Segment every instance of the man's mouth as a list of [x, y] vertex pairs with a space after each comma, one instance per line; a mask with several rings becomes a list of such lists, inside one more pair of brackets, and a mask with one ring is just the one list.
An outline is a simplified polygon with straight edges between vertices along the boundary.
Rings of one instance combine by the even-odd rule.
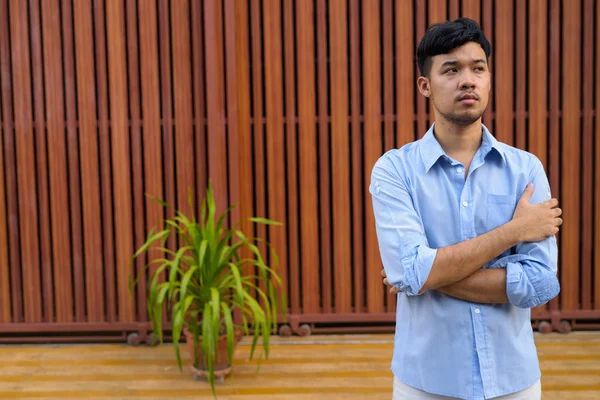
[[478, 97], [474, 94], [465, 94], [459, 98], [459, 100], [461, 103], [468, 104], [473, 104], [478, 101]]

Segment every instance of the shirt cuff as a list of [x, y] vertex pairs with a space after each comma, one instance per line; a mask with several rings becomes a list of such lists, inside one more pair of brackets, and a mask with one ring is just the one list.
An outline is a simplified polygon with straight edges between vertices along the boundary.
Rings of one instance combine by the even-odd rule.
[[437, 249], [432, 249], [426, 246], [422, 245], [418, 247], [416, 257], [414, 261], [409, 258], [403, 259], [403, 264], [406, 278], [407, 288], [402, 289], [407, 295], [412, 296], [418, 295], [429, 275], [437, 253]]

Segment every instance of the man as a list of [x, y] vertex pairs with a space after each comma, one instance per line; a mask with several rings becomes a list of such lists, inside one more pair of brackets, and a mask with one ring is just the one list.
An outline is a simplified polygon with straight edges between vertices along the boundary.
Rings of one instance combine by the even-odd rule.
[[385, 153], [374, 165], [370, 185], [380, 252], [388, 283], [398, 292], [395, 343], [391, 367], [394, 374], [394, 399], [541, 399], [540, 371], [530, 320], [530, 308], [546, 303], [558, 294], [556, 234], [562, 222], [557, 200], [551, 198], [549, 184], [542, 165], [535, 156], [497, 141], [482, 123], [481, 118], [487, 106], [491, 84], [489, 65], [490, 45], [479, 26], [468, 18], [431, 26], [418, 46], [417, 56], [420, 75], [417, 81], [419, 92], [430, 100], [435, 121], [422, 139]]

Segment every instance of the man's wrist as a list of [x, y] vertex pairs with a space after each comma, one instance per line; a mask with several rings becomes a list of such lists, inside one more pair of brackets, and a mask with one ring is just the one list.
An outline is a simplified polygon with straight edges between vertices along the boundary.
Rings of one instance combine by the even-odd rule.
[[512, 243], [511, 247], [520, 243], [523, 241], [522, 238], [523, 228], [519, 220], [514, 219], [501, 226]]

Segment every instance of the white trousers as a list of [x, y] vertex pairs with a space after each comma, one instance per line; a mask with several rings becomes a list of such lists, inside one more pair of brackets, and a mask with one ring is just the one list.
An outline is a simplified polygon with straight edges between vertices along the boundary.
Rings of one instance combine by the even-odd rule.
[[[419, 390], [403, 383], [398, 378], [394, 377], [393, 392], [393, 400], [455, 400], [458, 398], [432, 394]], [[521, 391], [507, 395], [493, 398], [495, 400], [541, 400], [541, 382], [538, 380], [535, 384]]]

